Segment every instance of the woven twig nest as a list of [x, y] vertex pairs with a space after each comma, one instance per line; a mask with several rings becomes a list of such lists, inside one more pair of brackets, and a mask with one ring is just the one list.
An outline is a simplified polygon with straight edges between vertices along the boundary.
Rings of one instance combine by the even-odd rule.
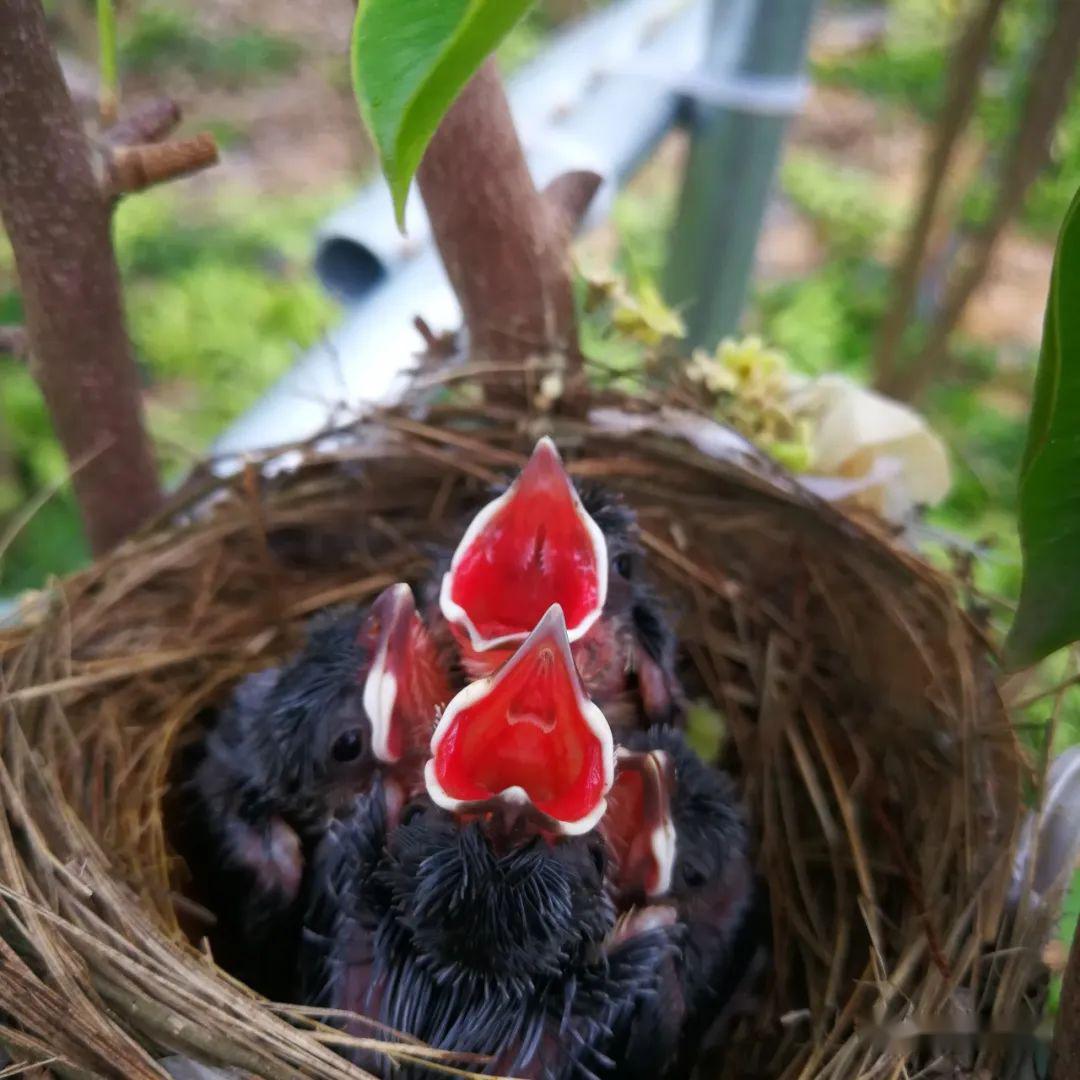
[[160, 524], [94, 566], [55, 585], [26, 608], [23, 624], [0, 635], [4, 693], [0, 836], [2, 939], [0, 943], [0, 1035], [15, 1058], [50, 1058], [64, 1075], [160, 1076], [156, 1058], [175, 1052], [268, 1076], [360, 1076], [320, 1040], [317, 1024], [273, 1010], [223, 973], [183, 934], [182, 869], [170, 854], [161, 813], [174, 752], [244, 674], [278, 660], [300, 641], [305, 619], [321, 607], [368, 598], [394, 580], [422, 581], [437, 546], [451, 544], [463, 520], [489, 497], [490, 485], [522, 465], [538, 433], [552, 431], [575, 479], [599, 481], [623, 493], [638, 515], [653, 577], [676, 613], [690, 692], [711, 699], [727, 723], [726, 761], [738, 776], [753, 825], [757, 862], [770, 888], [774, 959], [762, 1006], [734, 1032], [722, 1069], [735, 1076], [900, 1076], [904, 1058], [867, 1035], [865, 1022], [1016, 1008], [1039, 972], [1031, 949], [992, 949], [999, 938], [1024, 766], [996, 689], [988, 646], [957, 604], [952, 584], [892, 541], [885, 529], [846, 517], [759, 460], [718, 460], [670, 433], [613, 434], [586, 423], [445, 405], [418, 421], [396, 412], [365, 421], [326, 449], [270, 455], [271, 480], [253, 466], [230, 479], [194, 481]]

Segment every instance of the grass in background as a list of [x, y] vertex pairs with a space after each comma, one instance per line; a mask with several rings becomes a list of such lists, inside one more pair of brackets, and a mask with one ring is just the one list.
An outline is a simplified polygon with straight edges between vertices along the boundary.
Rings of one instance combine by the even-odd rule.
[[[175, 189], [163, 189], [126, 200], [118, 208], [115, 231], [116, 248], [124, 280], [129, 326], [146, 386], [149, 423], [166, 479], [175, 479], [231, 420], [248, 408], [329, 325], [336, 309], [309, 271], [314, 227], [343, 196], [337, 191], [315, 198], [257, 202], [240, 193], [211, 207], [192, 205]], [[67, 466], [52, 433], [43, 401], [29, 372], [14, 360], [0, 359], [0, 458], [13, 464], [0, 472], [0, 521], [9, 517], [41, 491], [64, 480]], [[51, 574], [63, 574], [82, 564], [88, 555], [73, 502], [65, 490], [56, 496], [29, 522], [2, 561], [0, 595], [39, 585]], [[22, 310], [13, 286], [0, 295], [0, 322], [19, 321]]]
[[193, 75], [237, 86], [249, 84], [254, 80], [290, 72], [297, 66], [302, 50], [296, 42], [255, 29], [211, 35], [200, 30], [189, 13], [161, 4], [153, 4], [137, 8], [125, 22], [120, 41], [120, 64], [123, 71], [133, 73], [160, 73], [164, 68], [179, 67]]
[[[310, 273], [313, 228], [342, 197], [338, 194], [254, 205], [242, 196], [178, 215], [175, 195], [167, 191], [123, 203], [116, 222], [116, 250], [124, 274], [131, 334], [154, 390], [149, 399], [154, 431], [196, 454], [290, 365], [300, 351], [314, 343], [327, 327], [335, 307]], [[165, 454], [166, 466], [174, 468], [184, 463]]]

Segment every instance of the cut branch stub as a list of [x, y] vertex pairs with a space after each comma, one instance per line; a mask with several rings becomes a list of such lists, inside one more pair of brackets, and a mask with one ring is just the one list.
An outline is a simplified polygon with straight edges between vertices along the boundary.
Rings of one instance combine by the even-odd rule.
[[202, 133], [195, 137], [165, 142], [116, 147], [107, 152], [103, 187], [106, 197], [113, 198], [147, 189], [152, 186], [196, 172], [213, 165], [218, 161], [218, 150], [213, 135]]
[[542, 193], [542, 198], [561, 220], [567, 234], [567, 242], [582, 223], [599, 189], [603, 183], [603, 176], [591, 170], [573, 170], [558, 175], [545, 186]]

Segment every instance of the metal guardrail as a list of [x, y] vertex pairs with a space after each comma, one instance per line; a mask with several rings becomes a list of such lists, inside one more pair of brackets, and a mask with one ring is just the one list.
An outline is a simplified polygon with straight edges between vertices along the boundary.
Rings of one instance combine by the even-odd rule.
[[714, 0], [706, 64], [688, 89], [694, 100], [694, 134], [666, 272], [665, 291], [668, 301], [677, 305], [686, 317], [688, 345], [713, 348], [721, 338], [737, 330], [744, 307], [765, 212], [771, 193], [788, 118], [799, 109], [808, 89], [804, 68], [810, 26], [818, 0]]

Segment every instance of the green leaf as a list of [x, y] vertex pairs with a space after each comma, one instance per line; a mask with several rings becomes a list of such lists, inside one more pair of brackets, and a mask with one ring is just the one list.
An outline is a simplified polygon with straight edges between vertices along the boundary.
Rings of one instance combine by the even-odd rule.
[[1024, 564], [1019, 606], [1005, 646], [1005, 663], [1013, 669], [1029, 665], [1080, 637], [1080, 192], [1076, 193], [1061, 229], [1052, 273], [1026, 448], [1021, 466], [1019, 522]]
[[398, 223], [403, 228], [406, 196], [425, 149], [454, 99], [486, 58], [530, 7], [533, 0], [361, 0], [354, 25], [351, 50], [353, 82], [361, 112], [377, 147], [394, 202]]

